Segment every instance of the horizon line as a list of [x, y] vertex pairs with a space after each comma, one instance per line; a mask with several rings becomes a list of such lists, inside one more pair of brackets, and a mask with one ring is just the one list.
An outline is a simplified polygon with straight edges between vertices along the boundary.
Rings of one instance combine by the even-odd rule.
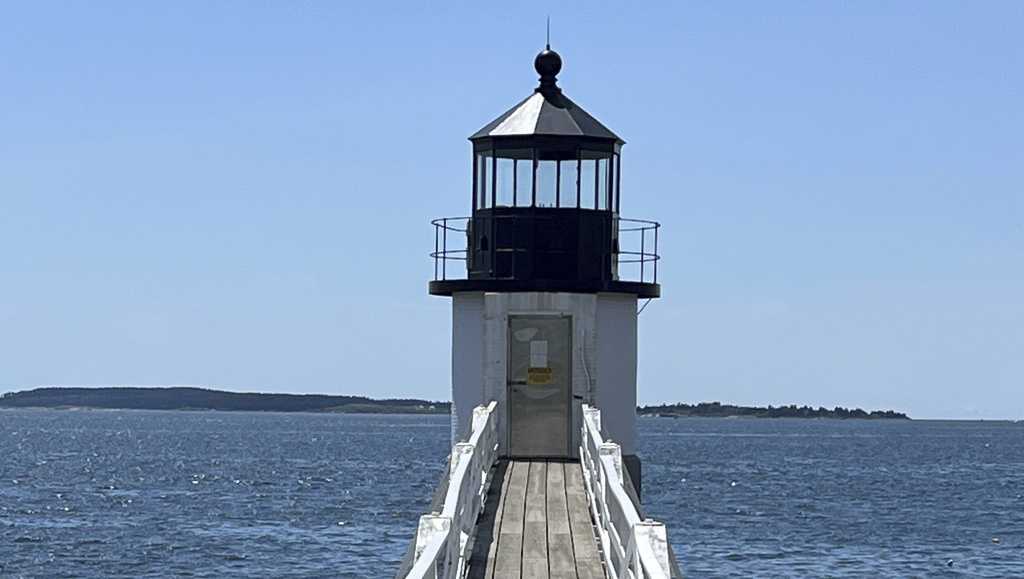
[[[319, 396], [344, 396], [361, 397], [380, 400], [411, 399], [433, 402], [451, 403], [450, 399], [431, 399], [410, 395], [384, 395], [380, 398], [369, 394], [279, 391], [239, 390], [234, 387], [228, 386], [201, 384], [152, 384], [107, 383], [103, 384], [44, 384], [32, 386], [0, 386], [0, 396], [8, 394], [46, 388], [161, 388], [165, 389], [176, 388], [191, 388], [207, 390], [216, 390], [238, 394], [274, 394], [304, 396], [308, 395]], [[851, 410], [860, 409], [868, 412], [877, 411], [888, 411], [904, 413], [913, 421], [993, 421], [1018, 422], [1024, 421], [1024, 416], [1016, 417], [954, 417], [932, 416], [919, 418], [912, 416], [910, 412], [893, 408], [881, 409], [868, 409], [859, 405], [851, 407], [836, 405], [830, 406], [792, 403], [784, 404], [742, 404], [717, 400], [706, 400], [695, 402], [672, 401], [638, 402], [636, 407], [683, 404], [693, 405], [717, 403], [723, 405], [762, 408], [771, 407], [775, 408], [791, 406], [829, 409], [844, 408]]]

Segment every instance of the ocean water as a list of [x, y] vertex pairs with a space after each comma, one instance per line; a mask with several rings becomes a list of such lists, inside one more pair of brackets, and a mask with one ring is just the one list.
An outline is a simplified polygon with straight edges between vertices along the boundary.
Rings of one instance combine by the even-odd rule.
[[[390, 577], [411, 538], [418, 516], [425, 510], [448, 451], [448, 417], [187, 412], [0, 410], [0, 577], [230, 577]], [[664, 521], [687, 577], [813, 576], [858, 577], [1024, 577], [1024, 423], [681, 419], [640, 419], [646, 514]]]

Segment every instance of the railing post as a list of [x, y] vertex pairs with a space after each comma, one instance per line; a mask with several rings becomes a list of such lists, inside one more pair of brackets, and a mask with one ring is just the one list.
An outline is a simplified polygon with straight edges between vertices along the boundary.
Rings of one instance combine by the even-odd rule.
[[452, 521], [450, 517], [441, 516], [435, 512], [429, 515], [422, 515], [420, 518], [416, 537], [414, 563], [418, 560], [428, 544], [439, 535], [447, 534], [450, 530]]
[[636, 524], [634, 528], [635, 540], [639, 542], [643, 541], [650, 545], [652, 551], [659, 566], [665, 577], [671, 576], [670, 559], [668, 546], [666, 529], [664, 524], [650, 519], [645, 520]]
[[452, 457], [450, 463], [449, 475], [454, 473], [461, 461], [471, 459], [475, 446], [474, 444], [462, 442], [463, 443], [457, 443], [453, 448]]
[[492, 433], [492, 435], [496, 435], [498, 422], [499, 419], [496, 413], [497, 409], [497, 401], [491, 402], [488, 406], [488, 410], [490, 418], [490, 426]]
[[474, 407], [472, 422], [471, 431], [475, 432], [484, 427], [486, 424], [490, 414], [488, 407], [481, 405]]
[[[472, 423], [472, 432], [482, 431], [480, 440], [484, 444], [483, 453], [487, 459], [485, 462], [493, 462], [496, 443], [496, 422], [493, 411], [497, 404], [493, 403], [486, 405], [480, 405], [474, 408]], [[489, 469], [490, 464], [484, 466]]]
[[599, 435], [601, 430], [601, 413], [599, 409], [587, 406], [584, 410], [585, 417], [589, 417], [593, 422], [595, 427]]
[[447, 245], [446, 236], [447, 238], [447, 217], [443, 221], [443, 227], [442, 234], [444, 254], [442, 260], [442, 279], [446, 280]]
[[599, 456], [603, 458], [606, 457], [610, 458], [613, 468], [612, 474], [616, 479], [610, 482], [623, 486], [622, 458], [621, 447], [617, 443], [611, 442], [603, 442], [599, 449]]

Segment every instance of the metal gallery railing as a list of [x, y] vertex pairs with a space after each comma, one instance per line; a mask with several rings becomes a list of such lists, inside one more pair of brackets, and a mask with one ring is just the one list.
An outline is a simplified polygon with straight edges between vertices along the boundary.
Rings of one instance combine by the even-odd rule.
[[[434, 261], [434, 280], [461, 279], [465, 277], [468, 260], [469, 234], [469, 225], [470, 217], [445, 217], [432, 220], [431, 223], [434, 227], [435, 238], [434, 243], [434, 251], [429, 254]], [[462, 262], [461, 272], [457, 274], [458, 277], [448, 278], [448, 261]], [[453, 246], [449, 249], [449, 235], [453, 238]]]
[[[658, 268], [660, 257], [658, 252], [660, 224], [656, 221], [615, 217], [618, 233], [618, 252], [613, 256], [618, 266], [618, 274], [620, 278], [645, 283], [658, 283]], [[633, 276], [623, 270], [621, 266], [626, 265], [628, 269], [631, 265], [638, 269], [637, 276]]]
[[[614, 236], [616, 246], [609, 249], [613, 269], [617, 280], [658, 284], [660, 222], [648, 220], [613, 217], [613, 226], [618, 233]], [[445, 217], [432, 220], [435, 235], [434, 249], [429, 255], [434, 261], [434, 280], [466, 279], [469, 256], [471, 217]], [[527, 219], [535, 221], [542, 218], [535, 216], [488, 216], [486, 219]]]
[[430, 514], [421, 516], [417, 530], [412, 565], [405, 577], [412, 579], [451, 579], [463, 577], [469, 557], [470, 538], [473, 534], [487, 492], [488, 474], [497, 457], [497, 430], [495, 410], [497, 403], [493, 401], [486, 406], [479, 406], [474, 409], [469, 440], [454, 445], [449, 465], [448, 486], [441, 509]]
[[610, 579], [669, 579], [674, 575], [670, 549], [664, 524], [650, 519], [642, 519], [625, 487], [621, 448], [618, 444], [604, 440], [601, 434], [601, 418], [599, 410], [583, 405], [583, 419], [580, 454], [588, 500], [603, 554], [607, 573]]

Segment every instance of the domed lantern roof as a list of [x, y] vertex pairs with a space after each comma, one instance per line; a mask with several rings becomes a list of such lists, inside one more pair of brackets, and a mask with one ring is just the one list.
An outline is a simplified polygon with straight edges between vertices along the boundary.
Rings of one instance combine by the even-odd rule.
[[620, 145], [624, 143], [617, 135], [565, 95], [557, 85], [557, 76], [562, 66], [561, 57], [549, 47], [535, 57], [535, 68], [540, 76], [540, 85], [534, 93], [482, 128], [471, 136], [470, 140], [500, 137], [518, 137], [536, 135], [598, 139], [612, 141]]

